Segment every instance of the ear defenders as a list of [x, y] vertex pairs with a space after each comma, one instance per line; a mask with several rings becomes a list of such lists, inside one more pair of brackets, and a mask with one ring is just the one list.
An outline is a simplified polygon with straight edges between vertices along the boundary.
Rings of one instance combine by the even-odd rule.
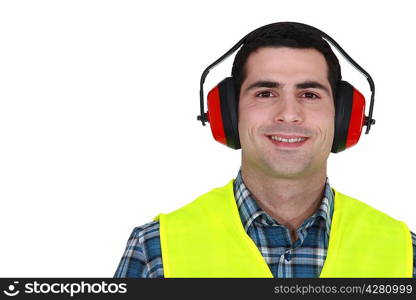
[[365, 114], [365, 109], [366, 105], [364, 96], [348, 82], [342, 80], [337, 83], [335, 99], [335, 126], [334, 137], [331, 152], [336, 153], [340, 152], [358, 143], [360, 138], [363, 126], [366, 126], [366, 135], [370, 132], [371, 125], [375, 125], [375, 121], [372, 117], [374, 102], [375, 86], [371, 76], [348, 55], [338, 44], [338, 43], [325, 33], [318, 29], [309, 25], [292, 22], [280, 22], [263, 26], [248, 34], [222, 56], [206, 68], [202, 74], [200, 84], [200, 115], [196, 118], [204, 125], [209, 122], [214, 139], [219, 142], [233, 149], [241, 149], [238, 131], [238, 95], [233, 77], [228, 77], [223, 80], [208, 93], [207, 98], [208, 111], [204, 113], [204, 98], [203, 85], [206, 77], [211, 69], [230, 55], [243, 45], [247, 38], [258, 30], [263, 29], [269, 26], [275, 26], [281, 24], [295, 24], [303, 26], [316, 31], [320, 34], [322, 38], [330, 43], [334, 47], [359, 71], [366, 77], [370, 86], [371, 94], [369, 113], [368, 118]]

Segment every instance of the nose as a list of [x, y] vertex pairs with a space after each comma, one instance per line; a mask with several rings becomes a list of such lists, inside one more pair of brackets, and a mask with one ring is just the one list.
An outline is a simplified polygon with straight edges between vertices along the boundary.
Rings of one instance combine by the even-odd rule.
[[288, 96], [278, 101], [277, 106], [275, 112], [274, 121], [278, 123], [284, 122], [291, 123], [299, 124], [303, 122], [303, 115], [301, 105], [296, 98], [291, 96]]

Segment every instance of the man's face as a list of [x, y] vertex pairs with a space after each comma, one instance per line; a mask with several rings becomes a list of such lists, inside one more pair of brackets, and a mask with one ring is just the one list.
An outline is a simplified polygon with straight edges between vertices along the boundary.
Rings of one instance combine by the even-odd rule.
[[239, 104], [239, 132], [242, 149], [242, 160], [243, 166], [260, 171], [274, 177], [285, 178], [297, 178], [310, 175], [326, 169], [326, 162], [331, 149], [334, 132], [334, 104], [332, 92], [328, 78], [328, 69], [324, 56], [315, 49], [298, 49], [283, 47], [264, 47], [250, 54], [246, 63], [246, 77], [241, 86]]

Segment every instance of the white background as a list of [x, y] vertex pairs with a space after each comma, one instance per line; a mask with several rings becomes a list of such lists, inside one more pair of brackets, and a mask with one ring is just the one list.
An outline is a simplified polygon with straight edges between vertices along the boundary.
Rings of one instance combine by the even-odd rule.
[[[250, 31], [260, 26], [277, 21], [299, 21], [318, 27], [333, 37], [359, 63], [372, 75], [376, 84], [375, 125], [369, 135], [363, 135], [358, 145], [343, 153], [331, 155], [328, 175], [334, 187], [408, 223], [411, 230], [416, 231], [414, 186], [416, 161], [414, 157], [414, 112], [416, 108], [414, 71], [416, 67], [414, 33], [416, 26], [410, 1], [240, 1], [4, 1], [0, 4], [0, 276], [101, 277], [113, 276], [133, 227], [150, 221], [160, 212], [169, 212], [189, 202], [205, 191], [224, 184], [237, 174], [241, 152], [231, 150], [213, 141], [209, 127], [203, 127], [195, 120], [199, 110], [199, 81], [202, 70]], [[369, 98], [367, 81], [340, 57], [343, 69], [343, 78], [351, 82]], [[207, 80], [206, 91], [230, 73], [231, 58], [211, 72]]]

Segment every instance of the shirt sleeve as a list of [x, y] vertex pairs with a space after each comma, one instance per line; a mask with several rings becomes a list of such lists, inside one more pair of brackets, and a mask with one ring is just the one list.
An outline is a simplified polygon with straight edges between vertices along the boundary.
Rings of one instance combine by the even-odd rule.
[[118, 267], [113, 278], [163, 278], [163, 270], [161, 254], [160, 241], [159, 222], [156, 221], [134, 228], [128, 240], [125, 250]]

